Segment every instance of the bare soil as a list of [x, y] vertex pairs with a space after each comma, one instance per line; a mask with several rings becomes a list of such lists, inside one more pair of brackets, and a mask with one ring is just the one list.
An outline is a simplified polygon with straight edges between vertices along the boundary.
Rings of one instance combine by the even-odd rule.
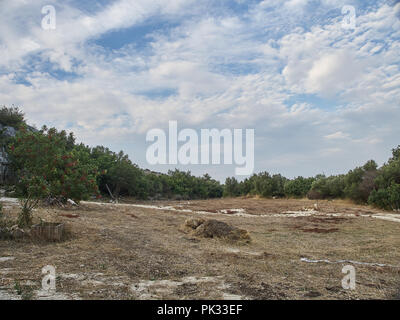
[[[319, 201], [301, 200], [236, 198], [198, 201], [133, 202], [126, 204], [82, 203], [78, 208], [39, 208], [34, 213], [35, 223], [40, 218], [48, 222], [64, 222], [68, 233], [62, 242], [49, 243], [28, 239], [18, 241], [0, 240], [0, 299], [263, 299], [398, 299], [400, 295], [400, 240], [400, 214], [383, 212], [367, 206], [360, 206], [344, 201]], [[191, 218], [214, 219], [249, 232], [251, 242], [238, 242], [223, 238], [205, 238], [180, 230], [186, 220]], [[56, 292], [43, 292], [42, 287], [42, 268], [50, 264], [56, 268]], [[356, 268], [356, 290], [342, 289], [342, 267], [349, 264]], [[3, 201], [6, 218], [15, 218], [19, 210], [17, 202]], [[389, 217], [393, 220], [374, 219]]]

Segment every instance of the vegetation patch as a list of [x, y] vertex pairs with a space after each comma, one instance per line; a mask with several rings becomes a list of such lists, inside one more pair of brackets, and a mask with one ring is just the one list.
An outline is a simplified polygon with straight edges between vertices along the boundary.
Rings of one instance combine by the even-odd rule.
[[212, 219], [208, 220], [200, 219], [189, 219], [185, 221], [184, 227], [192, 229], [192, 234], [196, 236], [207, 238], [223, 238], [231, 240], [237, 241], [241, 240], [249, 242], [251, 239], [249, 233], [245, 230], [234, 227], [224, 222]]

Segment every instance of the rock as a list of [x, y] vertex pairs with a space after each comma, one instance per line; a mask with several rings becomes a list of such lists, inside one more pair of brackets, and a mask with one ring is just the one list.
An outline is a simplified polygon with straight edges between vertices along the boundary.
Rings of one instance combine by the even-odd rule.
[[202, 237], [207, 238], [224, 238], [237, 241], [240, 240], [249, 241], [251, 240], [250, 236], [246, 230], [240, 229], [232, 226], [224, 222], [213, 219], [207, 220], [194, 218], [186, 220], [184, 227], [193, 233], [193, 235]]
[[0, 262], [4, 262], [13, 260], [16, 258], [14, 257], [0, 257]]
[[4, 126], [0, 124], [0, 131], [3, 131], [3, 135], [7, 137], [14, 137], [16, 134], [16, 129], [14, 127], [8, 126]]
[[15, 225], [10, 228], [10, 232], [13, 238], [16, 239], [20, 239], [24, 238], [26, 234], [24, 230], [20, 228], [16, 225]]
[[77, 206], [77, 203], [70, 199], [68, 199], [67, 202], [72, 205], [75, 206]]

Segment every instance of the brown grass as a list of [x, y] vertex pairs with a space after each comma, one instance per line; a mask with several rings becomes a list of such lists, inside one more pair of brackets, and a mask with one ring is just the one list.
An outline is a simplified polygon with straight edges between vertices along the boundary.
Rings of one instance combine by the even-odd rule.
[[[251, 299], [392, 299], [398, 295], [400, 285], [399, 268], [356, 265], [357, 286], [355, 291], [344, 290], [341, 286], [343, 264], [311, 263], [300, 262], [301, 258], [373, 262], [400, 266], [400, 227], [399, 223], [374, 219], [368, 217], [380, 211], [368, 207], [355, 205], [342, 201], [318, 201], [320, 215], [308, 217], [239, 217], [232, 214], [210, 215], [213, 218], [249, 232], [253, 242], [246, 244], [237, 244], [221, 239], [198, 237], [181, 232], [180, 227], [186, 219], [206, 216], [193, 213], [112, 205], [102, 206], [86, 204], [77, 209], [40, 208], [34, 214], [36, 219], [41, 218], [49, 222], [64, 222], [69, 235], [65, 241], [57, 243], [36, 243], [28, 240], [20, 241], [0, 241], [0, 257], [13, 256], [14, 260], [0, 262], [0, 286], [12, 291], [15, 282], [33, 282], [34, 289], [39, 289], [42, 277], [41, 270], [43, 266], [52, 265], [56, 267], [57, 276], [57, 290], [67, 294], [76, 294], [83, 299], [134, 299], [151, 297], [161, 299], [222, 299], [234, 296]], [[288, 210], [296, 211], [312, 207], [315, 201], [301, 200], [274, 200], [242, 198], [201, 201], [156, 203], [214, 213], [220, 210], [243, 208], [255, 215], [281, 213]], [[328, 213], [361, 214], [355, 217], [330, 217]], [[4, 209], [8, 217], [16, 217], [18, 209], [14, 207]], [[140, 290], [131, 290], [131, 285], [136, 285]]]

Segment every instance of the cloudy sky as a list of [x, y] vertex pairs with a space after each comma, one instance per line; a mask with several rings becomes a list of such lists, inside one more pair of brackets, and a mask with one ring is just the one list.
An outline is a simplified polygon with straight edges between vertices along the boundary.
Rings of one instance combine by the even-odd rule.
[[[44, 124], [74, 132], [78, 140], [93, 146], [100, 144], [117, 151], [123, 149], [139, 166], [165, 172], [170, 166], [151, 166], [146, 161], [146, 131], [155, 128], [168, 128], [168, 120], [177, 120], [179, 128], [255, 129], [255, 171], [279, 172], [287, 176], [343, 173], [373, 158], [381, 165], [390, 155], [391, 149], [400, 143], [400, 2], [395, 0], [378, 1], [362, 0], [264, 0], [126, 0], [102, 1], [0, 0], [0, 105], [21, 106], [31, 124], [40, 127]], [[234, 166], [214, 165], [179, 166], [198, 175], [208, 172], [214, 177], [221, 180], [234, 174]], [[56, 30], [44, 30], [41, 25], [44, 15], [41, 8], [52, 4], [56, 10]], [[345, 5], [355, 6], [356, 14], [356, 28], [343, 28], [344, 15], [341, 8]]]

